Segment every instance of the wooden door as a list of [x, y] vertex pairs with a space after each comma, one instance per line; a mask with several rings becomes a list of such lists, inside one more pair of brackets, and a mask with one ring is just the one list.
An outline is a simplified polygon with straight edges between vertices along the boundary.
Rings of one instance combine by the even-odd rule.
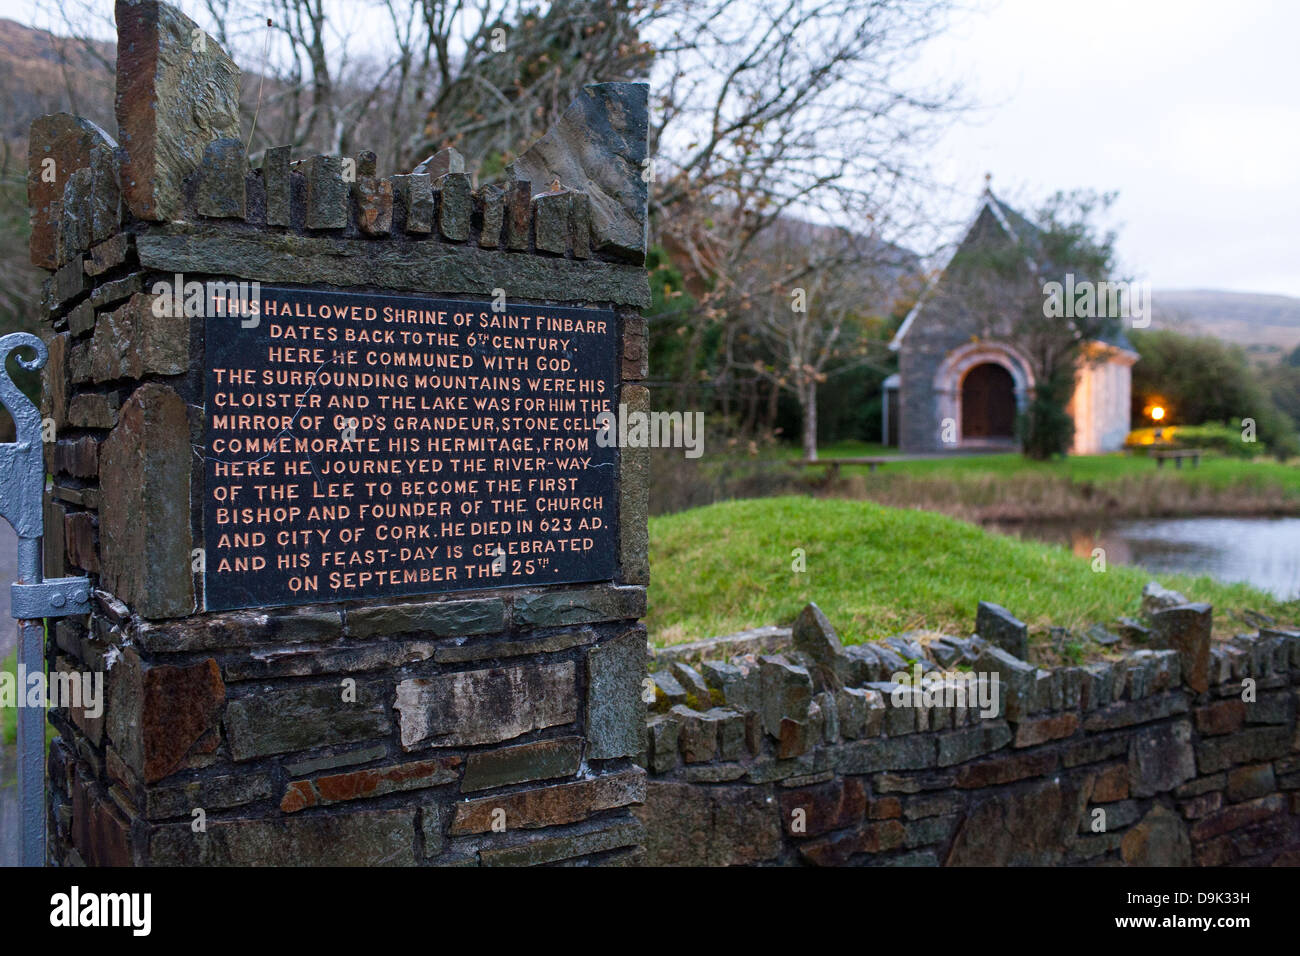
[[962, 435], [964, 439], [997, 438], [1013, 438], [1016, 406], [1014, 381], [1010, 373], [1002, 366], [994, 363], [984, 363], [973, 367], [965, 375], [962, 385]]

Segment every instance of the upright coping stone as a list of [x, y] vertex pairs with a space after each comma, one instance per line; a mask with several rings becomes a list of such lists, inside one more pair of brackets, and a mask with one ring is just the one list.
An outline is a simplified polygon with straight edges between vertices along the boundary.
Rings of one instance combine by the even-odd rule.
[[126, 157], [122, 173], [124, 195], [131, 213], [144, 220], [163, 221], [180, 217], [183, 203], [182, 181], [200, 166], [207, 145], [218, 138], [240, 139], [239, 104], [239, 70], [221, 47], [193, 21], [170, 5], [152, 0], [116, 0], [115, 11], [118, 28], [115, 113]]
[[635, 263], [644, 262], [648, 225], [648, 177], [648, 85], [636, 83], [609, 83], [588, 85], [550, 130], [509, 167], [512, 178], [544, 188], [556, 182], [562, 187], [586, 193], [591, 203], [590, 221], [592, 245], [599, 250]]

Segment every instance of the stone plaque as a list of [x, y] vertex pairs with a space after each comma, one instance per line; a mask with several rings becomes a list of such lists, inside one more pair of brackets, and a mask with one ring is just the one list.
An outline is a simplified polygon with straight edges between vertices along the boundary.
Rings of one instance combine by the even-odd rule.
[[616, 557], [616, 450], [597, 441], [599, 413], [615, 411], [617, 332], [611, 310], [510, 304], [495, 312], [490, 301], [457, 301], [383, 293], [351, 293], [230, 284], [215, 307], [211, 291], [207, 302], [203, 592], [208, 611], [527, 585], [612, 580]]

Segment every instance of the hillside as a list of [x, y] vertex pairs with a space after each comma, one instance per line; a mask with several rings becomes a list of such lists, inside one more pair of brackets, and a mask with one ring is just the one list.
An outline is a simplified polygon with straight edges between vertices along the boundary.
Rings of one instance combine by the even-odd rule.
[[1189, 333], [1210, 335], [1239, 345], [1262, 358], [1278, 358], [1300, 344], [1300, 298], [1279, 295], [1203, 290], [1155, 290], [1153, 294], [1154, 308], [1153, 322], [1155, 326]]
[[115, 59], [115, 45], [108, 43], [84, 43], [80, 40], [55, 37], [45, 31], [29, 28], [12, 20], [0, 18], [0, 134], [12, 151], [25, 157], [27, 131], [33, 118], [48, 112], [71, 111], [90, 119], [111, 132], [114, 128], [112, 96], [112, 70]]

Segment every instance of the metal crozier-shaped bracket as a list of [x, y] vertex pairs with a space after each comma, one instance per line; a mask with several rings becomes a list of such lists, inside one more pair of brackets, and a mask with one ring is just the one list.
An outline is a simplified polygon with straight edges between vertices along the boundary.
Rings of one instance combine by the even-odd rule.
[[9, 522], [19, 538], [19, 581], [11, 586], [11, 614], [22, 621], [84, 613], [89, 608], [90, 586], [88, 578], [63, 578], [43, 580], [40, 558], [39, 540], [43, 531], [43, 501], [45, 478], [42, 439], [42, 425], [39, 410], [9, 377], [7, 364], [10, 355], [19, 350], [35, 352], [35, 358], [25, 359], [20, 353], [14, 358], [21, 368], [32, 371], [41, 369], [48, 359], [48, 349], [39, 338], [29, 333], [17, 332], [0, 337], [0, 401], [10, 413], [15, 425], [15, 442], [0, 444], [0, 516]]
[[0, 516], [10, 522], [19, 538], [38, 539], [42, 533], [44, 470], [40, 412], [10, 378], [8, 370], [8, 357], [19, 349], [35, 351], [35, 358], [28, 360], [17, 354], [14, 359], [20, 367], [33, 372], [43, 368], [48, 358], [47, 348], [39, 338], [29, 333], [17, 332], [0, 337], [0, 400], [9, 412], [15, 424], [16, 442], [0, 444]]

